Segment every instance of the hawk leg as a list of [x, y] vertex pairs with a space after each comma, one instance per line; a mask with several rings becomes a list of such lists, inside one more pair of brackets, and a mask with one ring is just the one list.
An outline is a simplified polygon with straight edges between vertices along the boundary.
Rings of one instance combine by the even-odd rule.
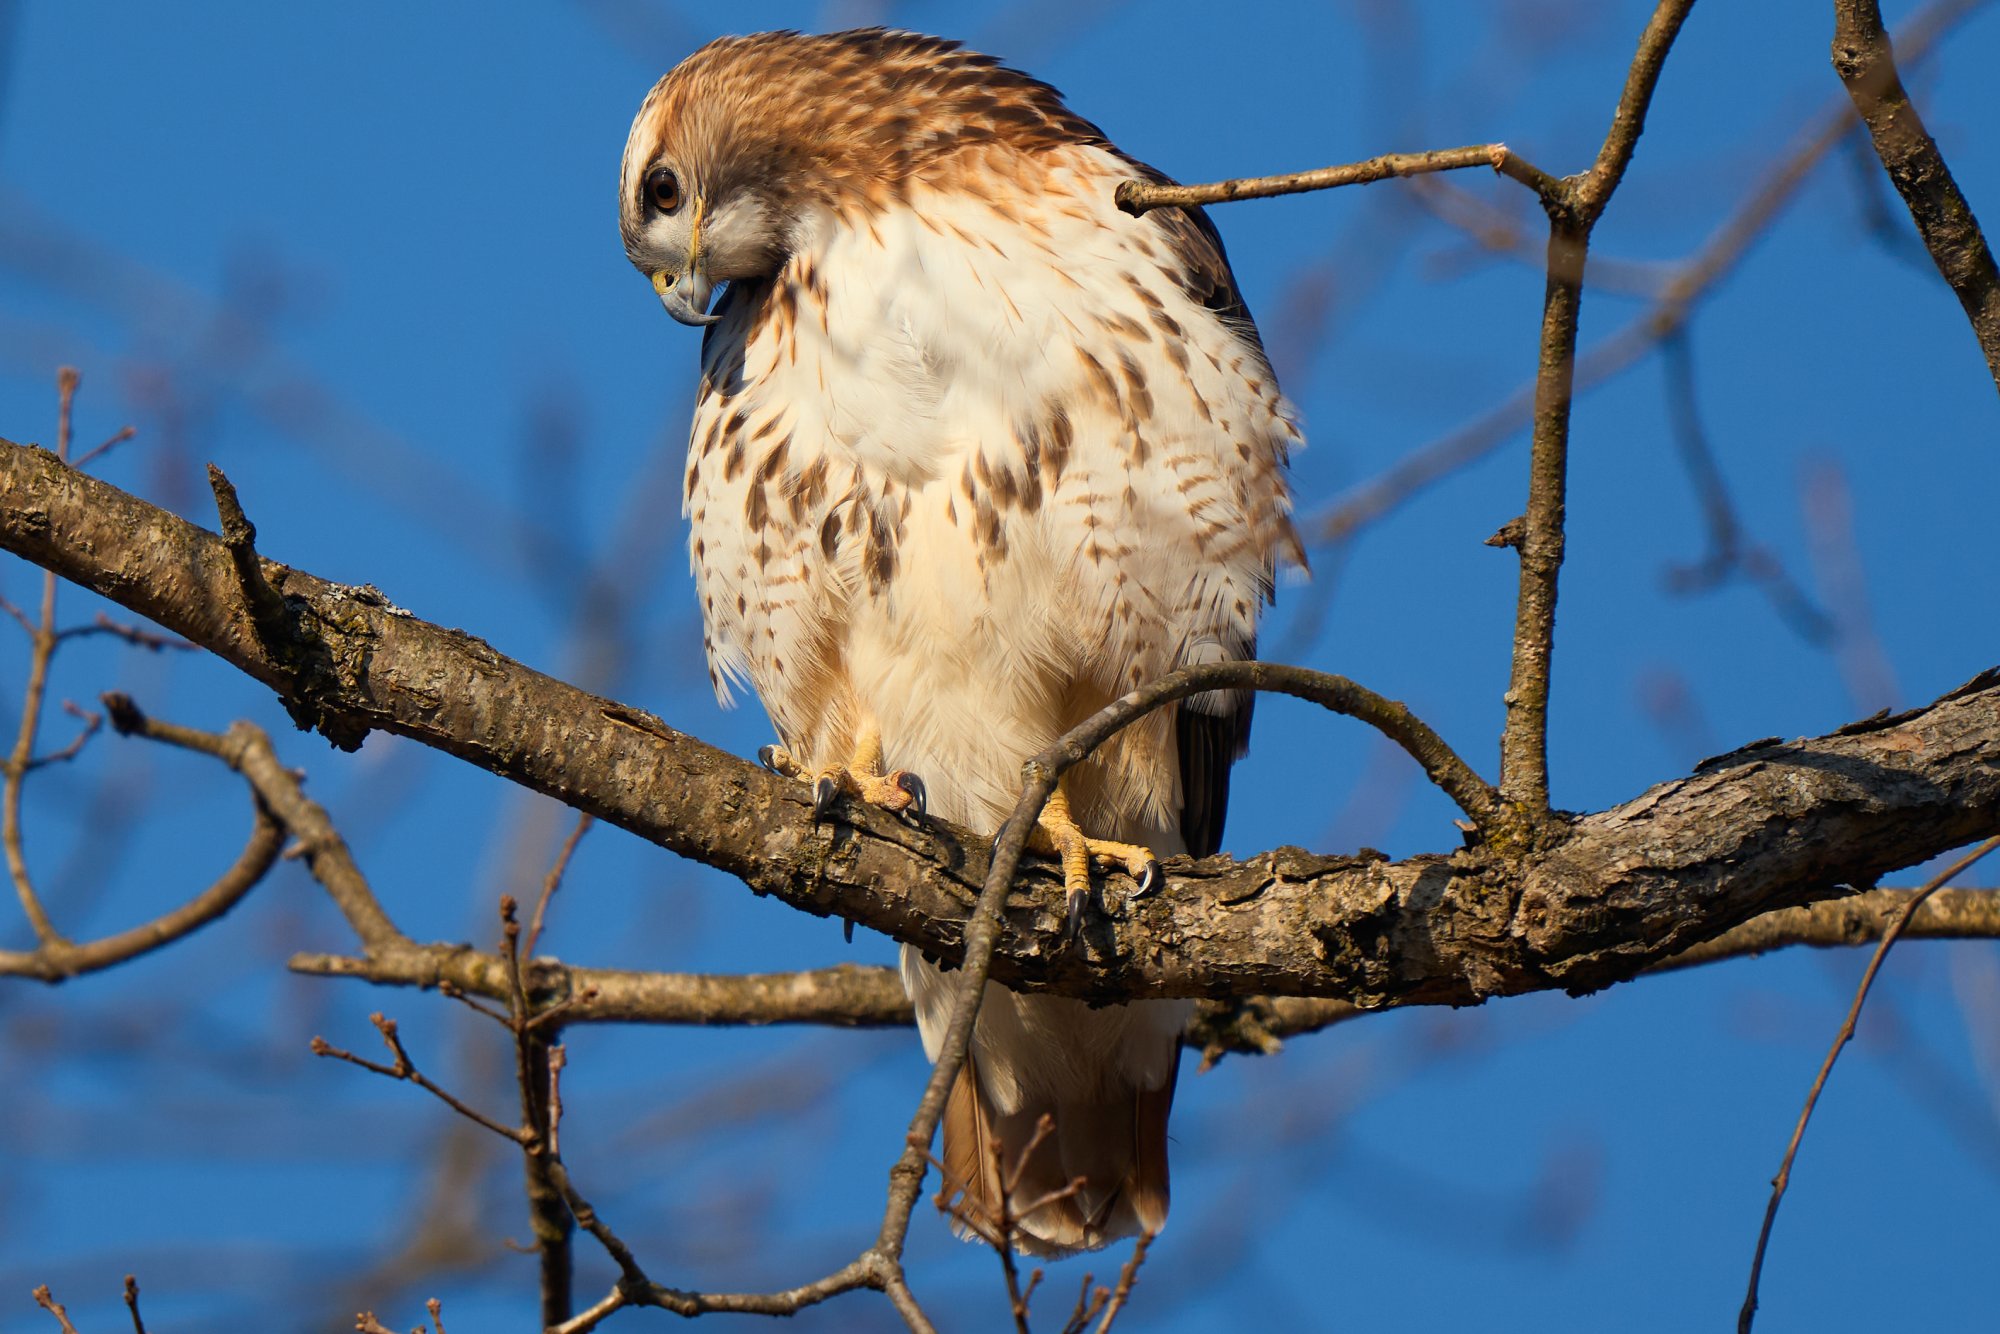
[[926, 789], [920, 776], [904, 770], [884, 772], [884, 754], [879, 725], [869, 718], [858, 729], [849, 762], [811, 772], [780, 745], [766, 745], [757, 755], [765, 766], [782, 775], [811, 781], [815, 821], [825, 819], [838, 795], [844, 792], [872, 805], [897, 813], [911, 811], [920, 816], [926, 812]]
[[1142, 846], [1092, 838], [1084, 834], [1072, 815], [1067, 794], [1060, 781], [1043, 808], [1036, 831], [1030, 836], [1030, 846], [1039, 852], [1056, 857], [1062, 866], [1067, 894], [1067, 930], [1073, 940], [1081, 931], [1084, 907], [1090, 893], [1090, 861], [1123, 867], [1137, 882], [1139, 895], [1150, 893], [1160, 881], [1161, 869], [1152, 851]]

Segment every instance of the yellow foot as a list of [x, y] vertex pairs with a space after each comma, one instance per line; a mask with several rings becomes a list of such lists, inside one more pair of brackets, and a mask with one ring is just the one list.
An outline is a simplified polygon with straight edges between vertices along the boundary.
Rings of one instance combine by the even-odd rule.
[[[871, 744], [858, 745], [849, 763], [811, 771], [781, 746], [769, 744], [758, 751], [758, 758], [765, 766], [782, 775], [807, 780], [812, 784], [814, 820], [825, 819], [839, 795], [844, 792], [869, 804], [896, 813], [912, 811], [920, 817], [926, 811], [926, 790], [921, 777], [904, 769], [884, 773], [879, 734], [875, 734]], [[863, 732], [863, 742], [871, 742], [870, 732]]]
[[1044, 808], [1030, 844], [1037, 851], [1057, 857], [1062, 865], [1067, 893], [1067, 931], [1074, 941], [1080, 934], [1085, 903], [1090, 895], [1090, 862], [1122, 867], [1137, 883], [1136, 897], [1151, 893], [1161, 881], [1161, 867], [1151, 850], [1142, 846], [1087, 837], [1074, 820], [1066, 793], [1059, 783]]

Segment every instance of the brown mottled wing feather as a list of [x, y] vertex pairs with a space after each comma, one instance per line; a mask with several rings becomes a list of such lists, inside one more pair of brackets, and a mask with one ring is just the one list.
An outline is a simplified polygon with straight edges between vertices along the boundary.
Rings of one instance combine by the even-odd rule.
[[[1183, 797], [1181, 829], [1188, 852], [1197, 857], [1210, 855], [1220, 848], [1228, 802], [1231, 765], [1247, 752], [1255, 694], [1246, 691], [1224, 696], [1231, 704], [1218, 710], [1202, 711], [1184, 704], [1178, 711], [1177, 734]], [[1184, 267], [1188, 294], [1222, 318], [1262, 356], [1262, 343], [1233, 276], [1219, 232], [1203, 209], [1160, 209], [1146, 215], [1164, 229]], [[1141, 162], [1132, 164], [1142, 177], [1157, 183], [1171, 183], [1171, 178]], [[1255, 656], [1255, 642], [1228, 646], [1234, 656], [1247, 659]], [[1263, 592], [1268, 601], [1275, 580], [1267, 566]]]
[[[1204, 209], [1195, 207], [1155, 209], [1144, 216], [1167, 233], [1174, 250], [1184, 265], [1188, 295], [1218, 314], [1243, 336], [1263, 355], [1261, 340], [1231, 270], [1220, 233]], [[1137, 174], [1151, 184], [1176, 185], [1177, 181], [1149, 165], [1128, 158]]]

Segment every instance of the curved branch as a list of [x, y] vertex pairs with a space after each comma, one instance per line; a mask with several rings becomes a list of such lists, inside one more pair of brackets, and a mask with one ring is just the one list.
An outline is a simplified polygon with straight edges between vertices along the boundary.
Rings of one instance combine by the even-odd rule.
[[146, 923], [101, 939], [80, 943], [58, 938], [45, 940], [33, 951], [0, 951], [0, 976], [22, 976], [53, 983], [111, 967], [180, 940], [230, 911], [265, 877], [283, 850], [285, 829], [261, 800], [255, 801], [255, 822], [247, 842], [233, 865], [205, 890], [181, 906]]
[[1498, 794], [1427, 725], [1400, 702], [1391, 700], [1345, 677], [1282, 664], [1237, 661], [1216, 663], [1183, 669], [1117, 699], [1077, 726], [1038, 759], [1063, 769], [1081, 760], [1125, 727], [1166, 704], [1212, 690], [1245, 689], [1293, 696], [1369, 724], [1400, 746], [1481, 830], [1495, 831], [1508, 821]]

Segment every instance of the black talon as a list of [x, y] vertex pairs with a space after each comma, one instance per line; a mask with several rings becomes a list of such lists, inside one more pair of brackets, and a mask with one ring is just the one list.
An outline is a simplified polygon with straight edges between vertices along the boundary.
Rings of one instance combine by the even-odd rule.
[[855, 924], [852, 919], [843, 919], [843, 935], [845, 944], [851, 945], [853, 940]]
[[914, 773], [905, 771], [898, 775], [897, 786], [911, 797], [911, 807], [919, 817], [927, 814], [927, 790], [921, 777]]
[[838, 781], [831, 775], [822, 775], [814, 784], [813, 814], [815, 821], [825, 820], [839, 794], [840, 788]]
[[1086, 891], [1077, 891], [1069, 893], [1066, 929], [1067, 938], [1073, 945], [1081, 943], [1085, 902], [1088, 896]]
[[1157, 891], [1163, 882], [1163, 871], [1157, 859], [1149, 859], [1137, 881], [1137, 886], [1132, 898], [1146, 897]]
[[756, 757], [760, 765], [775, 773], [780, 772], [776, 760], [780, 748], [774, 744], [766, 744], [757, 750]]

